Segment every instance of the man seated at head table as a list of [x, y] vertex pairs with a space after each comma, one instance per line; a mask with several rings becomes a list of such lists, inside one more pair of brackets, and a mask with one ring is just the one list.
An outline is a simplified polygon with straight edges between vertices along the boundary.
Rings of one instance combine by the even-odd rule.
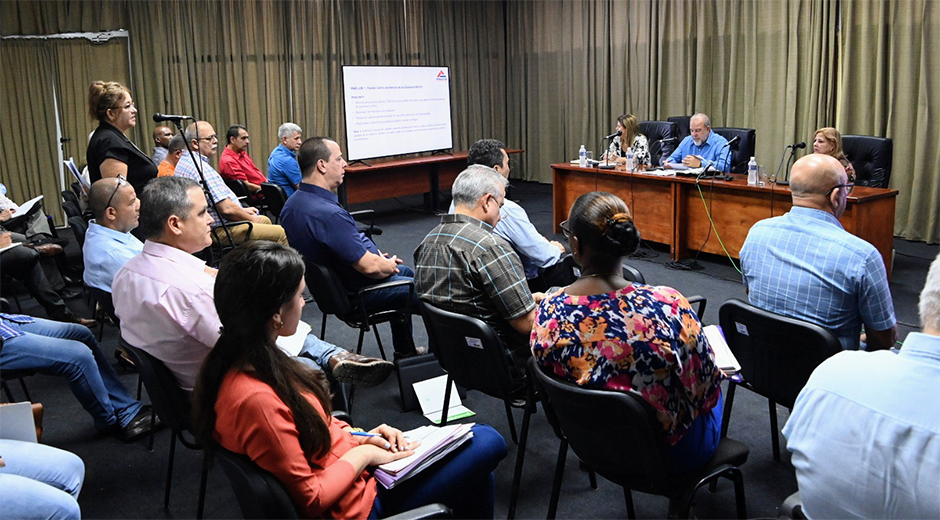
[[831, 357], [818, 366], [799, 395], [783, 431], [795, 470], [804, 512], [808, 518], [940, 518], [940, 415], [936, 408], [936, 398], [940, 393], [940, 259], [939, 255], [931, 265], [919, 304], [922, 332], [909, 333], [900, 351], [860, 352], [845, 351]]
[[689, 168], [709, 167], [722, 172], [730, 171], [731, 150], [729, 146], [725, 146], [729, 141], [712, 130], [709, 117], [702, 113], [696, 113], [690, 120], [690, 135], [684, 138], [677, 148], [664, 162], [663, 166], [667, 168], [677, 168], [679, 164]]
[[508, 181], [492, 168], [473, 164], [457, 176], [452, 188], [455, 213], [441, 216], [441, 223], [427, 235], [414, 252], [416, 267], [416, 289], [421, 299], [441, 309], [481, 319], [491, 325], [505, 342], [517, 367], [522, 370], [530, 354], [529, 339], [534, 321], [536, 304], [544, 297], [543, 293], [531, 293], [519, 258], [509, 243], [493, 232], [499, 220]]
[[853, 188], [843, 167], [837, 159], [824, 154], [810, 154], [799, 159], [791, 169], [790, 180], [793, 208], [784, 215], [760, 221], [751, 228], [741, 250], [741, 263], [744, 283], [751, 304], [766, 310], [810, 322], [831, 330], [839, 339], [844, 350], [857, 350], [861, 347], [860, 334], [863, 324], [868, 342], [862, 347], [868, 350], [891, 349], [897, 338], [897, 327], [892, 298], [882, 257], [874, 246], [844, 230], [838, 219], [845, 211], [848, 197]]
[[[216, 225], [212, 232], [213, 240], [226, 242], [229, 234], [236, 245], [248, 240], [271, 240], [287, 245], [287, 239], [282, 226], [273, 225], [268, 217], [259, 214], [258, 209], [254, 207], [243, 207], [235, 194], [224, 182], [221, 176], [209, 163], [209, 159], [217, 153], [219, 140], [211, 124], [205, 121], [198, 121], [190, 125], [185, 132], [185, 137], [190, 148], [200, 163], [201, 172], [205, 179], [209, 193], [218, 209], [210, 205], [208, 211]], [[176, 166], [174, 176], [188, 178], [201, 184], [200, 171], [188, 152], [184, 152]], [[221, 224], [235, 221], [250, 221], [253, 225], [243, 224], [228, 228], [228, 234]]]
[[[218, 340], [220, 333], [220, 323], [214, 301], [215, 270], [193, 255], [209, 245], [212, 219], [203, 190], [192, 180], [176, 176], [156, 179], [148, 184], [141, 195], [140, 230], [146, 238], [142, 253], [128, 261], [115, 277], [112, 286], [116, 313], [121, 322], [121, 332], [124, 339], [162, 361], [173, 374], [182, 390], [192, 391], [202, 361]], [[298, 359], [323, 369], [338, 382], [356, 382], [369, 386], [382, 382], [391, 372], [393, 365], [389, 362], [357, 355], [325, 342], [311, 334], [306, 337]]]
[[168, 147], [168, 152], [163, 160], [158, 166], [158, 177], [174, 176], [176, 166], [184, 153], [188, 153], [186, 145], [186, 141], [183, 135], [176, 135], [171, 138]]
[[113, 278], [126, 262], [141, 252], [143, 248], [142, 242], [131, 233], [138, 225], [140, 211], [140, 202], [133, 187], [121, 177], [102, 179], [93, 183], [89, 195], [89, 203], [94, 219], [90, 221], [82, 251], [85, 268], [83, 277], [86, 285], [110, 293]]

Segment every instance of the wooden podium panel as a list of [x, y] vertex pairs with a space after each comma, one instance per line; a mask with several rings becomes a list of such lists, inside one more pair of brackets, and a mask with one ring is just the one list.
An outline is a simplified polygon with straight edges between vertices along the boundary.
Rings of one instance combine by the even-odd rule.
[[[748, 186], [744, 175], [734, 175], [732, 181], [708, 180], [697, 181], [691, 177], [657, 176], [640, 172], [633, 174], [620, 170], [598, 170], [561, 163], [553, 165], [553, 215], [556, 233], [560, 232], [559, 223], [567, 218], [571, 206], [581, 194], [595, 190], [611, 192], [621, 197], [630, 208], [643, 239], [669, 245], [674, 260], [689, 257], [692, 250], [724, 255], [722, 243], [733, 258], [739, 258], [741, 248], [751, 227], [758, 221], [786, 213], [792, 205], [789, 187], [768, 185], [762, 187]], [[858, 186], [848, 197], [846, 210], [840, 220], [845, 230], [871, 243], [881, 252], [889, 277], [892, 270], [893, 230], [897, 190]], [[708, 216], [709, 212], [716, 227], [712, 230]]]

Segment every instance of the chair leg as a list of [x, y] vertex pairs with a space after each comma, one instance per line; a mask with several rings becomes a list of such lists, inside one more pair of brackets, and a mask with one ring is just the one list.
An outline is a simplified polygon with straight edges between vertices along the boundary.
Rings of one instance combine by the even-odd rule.
[[598, 488], [597, 480], [596, 478], [596, 474], [593, 469], [588, 469], [589, 483], [592, 490], [597, 490]]
[[509, 401], [504, 400], [504, 405], [506, 410], [512, 441], [517, 444], [519, 443], [517, 435], [513, 416], [511, 406]]
[[26, 401], [31, 402], [33, 401], [28, 390], [27, 386], [25, 382], [25, 378], [20, 378], [20, 383], [22, 391], [23, 390], [26, 400]]
[[174, 461], [176, 441], [175, 431], [171, 437], [169, 453], [165, 487], [164, 508], [168, 509], [171, 489], [172, 477]]
[[636, 517], [634, 508], [634, 504], [632, 498], [632, 491], [627, 487], [623, 487], [624, 496], [627, 509], [627, 514], [629, 519], [635, 519]]
[[[148, 452], [153, 452], [155, 433], [155, 428], [151, 428], [149, 434]], [[155, 424], [156, 416], [155, 410], [151, 407], [151, 424]]]
[[142, 393], [142, 377], [141, 379], [139, 375], [138, 377], [137, 394], [137, 400], [140, 401]]
[[770, 417], [772, 447], [774, 460], [780, 462], [779, 441], [779, 432], [778, 428], [776, 403], [768, 398], [769, 413]]
[[9, 403], [13, 403], [14, 399], [10, 388], [5, 380], [4, 381], [0, 381], [0, 383]]
[[321, 330], [320, 339], [324, 341], [325, 341], [325, 334], [327, 318], [327, 314], [323, 314], [321, 324]]
[[534, 393], [531, 388], [531, 383], [528, 378], [526, 383], [527, 391], [527, 397], [520, 440], [517, 453], [517, 458], [511, 490], [508, 518], [513, 520], [517, 502], [524, 460], [528, 430], [533, 407], [536, 407]]
[[721, 427], [720, 438], [726, 438], [728, 429], [735, 391], [737, 385], [732, 379], [728, 385], [728, 391], [725, 400], [724, 409], [722, 415], [722, 423]]
[[360, 328], [359, 332], [359, 336], [357, 348], [356, 353], [361, 356], [362, 346], [363, 348], [363, 342], [365, 331], [365, 329]]
[[736, 503], [737, 515], [739, 519], [743, 519], [747, 518], [746, 505], [746, 499], [744, 491], [744, 486], [743, 475], [739, 468], [732, 468], [729, 472], [731, 476], [729, 478], [733, 481], [734, 485]]
[[196, 519], [202, 520], [204, 515], [204, 508], [207, 483], [207, 478], [209, 469], [208, 465], [209, 457], [207, 452], [203, 452], [203, 459], [201, 471], [199, 494], [198, 499], [197, 514]]
[[375, 336], [376, 340], [382, 359], [387, 361], [387, 357], [382, 343], [378, 329], [378, 325], [372, 324], [371, 328]]
[[445, 392], [442, 412], [441, 416], [440, 425], [441, 427], [446, 426], [452, 387], [452, 378], [448, 373]]
[[549, 509], [547, 519], [554, 520], [556, 516], [561, 486], [563, 479], [564, 469], [566, 461], [566, 456], [568, 449], [568, 444], [566, 440], [561, 440], [556, 462], [555, 474], [553, 480]]

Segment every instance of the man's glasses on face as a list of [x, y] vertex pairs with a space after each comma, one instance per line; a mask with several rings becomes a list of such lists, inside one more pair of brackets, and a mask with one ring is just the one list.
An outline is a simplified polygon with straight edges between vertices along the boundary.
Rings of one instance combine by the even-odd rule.
[[845, 188], [846, 195], [851, 194], [854, 188], [854, 182], [849, 183], [836, 185], [831, 188], [825, 193], [825, 197], [829, 197], [829, 196], [835, 189], [840, 188]]

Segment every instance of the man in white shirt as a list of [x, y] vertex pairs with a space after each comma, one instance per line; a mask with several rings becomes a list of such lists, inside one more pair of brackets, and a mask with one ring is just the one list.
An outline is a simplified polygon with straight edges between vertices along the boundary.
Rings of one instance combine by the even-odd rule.
[[129, 232], [138, 226], [140, 202], [132, 185], [120, 177], [98, 179], [92, 186], [89, 195], [89, 205], [95, 218], [90, 221], [83, 248], [84, 273], [83, 278], [86, 285], [111, 293], [112, 279], [125, 263], [142, 251], [143, 243]]

